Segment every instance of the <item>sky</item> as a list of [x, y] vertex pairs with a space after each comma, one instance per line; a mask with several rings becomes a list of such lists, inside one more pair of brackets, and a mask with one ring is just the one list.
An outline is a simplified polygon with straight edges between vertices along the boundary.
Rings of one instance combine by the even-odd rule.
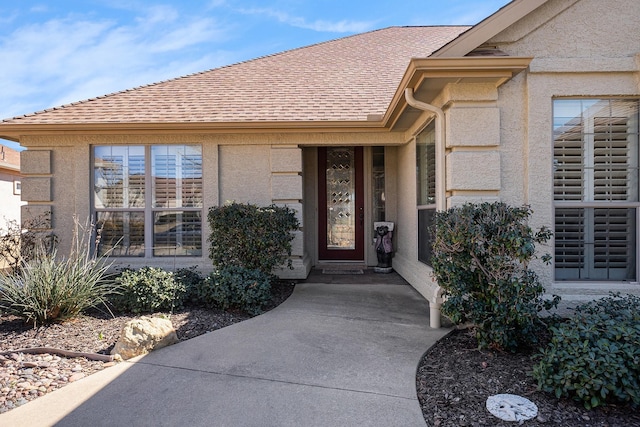
[[[416, 25], [474, 25], [507, 4], [510, 0], [403, 0], [398, 2], [386, 0], [141, 0], [19, 0], [0, 3], [0, 120], [223, 66], [303, 46], [391, 26]], [[0, 140], [4, 144], [14, 148], [20, 148], [13, 142]]]

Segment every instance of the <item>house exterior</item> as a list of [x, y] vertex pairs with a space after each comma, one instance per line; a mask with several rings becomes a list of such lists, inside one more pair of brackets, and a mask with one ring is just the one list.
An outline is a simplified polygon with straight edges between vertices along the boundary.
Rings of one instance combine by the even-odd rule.
[[[0, 233], [7, 230], [12, 222], [18, 224], [20, 223], [21, 206], [25, 203], [21, 201], [21, 194], [20, 153], [12, 148], [0, 144], [0, 199], [2, 202], [0, 205]], [[0, 271], [8, 266], [4, 260], [0, 260]]]
[[21, 198], [20, 152], [4, 145], [0, 144], [0, 193], [2, 201], [0, 205], [0, 218], [3, 226], [8, 221], [20, 222], [20, 212], [22, 203]]
[[469, 202], [497, 201], [533, 207], [532, 227], [550, 226], [556, 235], [545, 249], [554, 255], [552, 265], [534, 265], [549, 292], [562, 295], [565, 300], [588, 299], [615, 291], [640, 293], [638, 263], [640, 59], [640, 9], [634, 0], [559, 0], [515, 0], [473, 27], [394, 27], [348, 37], [3, 121], [0, 125], [0, 136], [20, 142], [27, 150], [22, 153], [23, 195], [31, 212], [52, 212], [51, 226], [63, 244], [68, 241], [74, 215], [93, 218], [100, 228], [99, 245], [124, 265], [211, 268], [206, 241], [208, 208], [230, 201], [286, 205], [297, 210], [301, 226], [294, 239], [293, 270], [281, 270], [282, 277], [305, 278], [314, 265], [338, 262], [376, 265], [373, 222], [383, 220], [395, 222], [393, 268], [430, 301], [433, 327], [438, 327], [441, 293], [431, 274], [427, 228], [435, 211]]

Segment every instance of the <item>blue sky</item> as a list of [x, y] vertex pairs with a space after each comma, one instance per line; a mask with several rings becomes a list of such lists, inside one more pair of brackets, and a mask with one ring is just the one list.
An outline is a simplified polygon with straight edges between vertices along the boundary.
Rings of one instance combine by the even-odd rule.
[[[7, 118], [242, 61], [302, 46], [395, 25], [432, 25], [475, 24], [505, 5], [510, 0], [404, 0], [399, 2], [375, 0], [183, 0], [179, 1], [119, 0], [55, 0], [39, 1], [19, 0], [0, 4], [0, 119]], [[15, 143], [0, 141], [15, 148]]]

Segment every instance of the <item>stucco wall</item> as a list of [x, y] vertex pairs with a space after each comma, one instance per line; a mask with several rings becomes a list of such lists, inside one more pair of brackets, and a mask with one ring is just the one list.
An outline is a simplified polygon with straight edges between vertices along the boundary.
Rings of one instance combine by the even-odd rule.
[[[445, 111], [447, 206], [455, 206], [466, 202], [501, 201], [514, 205], [530, 204], [534, 212], [531, 226], [553, 226], [552, 135], [552, 98], [560, 96], [640, 96], [640, 33], [637, 29], [640, 11], [636, 0], [615, 0], [607, 3], [605, 14], [600, 0], [553, 0], [485, 44], [500, 49], [512, 56], [534, 56], [529, 68], [498, 88], [483, 84], [450, 84], [431, 102]], [[426, 121], [428, 114], [424, 114], [405, 135], [408, 144], [397, 148], [398, 210], [397, 254], [393, 266], [431, 302], [437, 302], [437, 286], [430, 281], [431, 270], [417, 261], [415, 181], [415, 146], [412, 137]], [[535, 263], [534, 267], [550, 293], [557, 293], [565, 297], [565, 304], [602, 295], [611, 290], [640, 293], [640, 286], [632, 284], [571, 284], [553, 282], [553, 267]], [[539, 250], [553, 253], [553, 241]]]
[[[499, 106], [501, 111], [501, 142], [503, 185], [500, 195], [502, 200], [513, 204], [528, 203], [533, 209], [532, 227], [553, 226], [553, 186], [552, 101], [554, 97], [599, 97], [616, 96], [635, 97], [640, 96], [638, 77], [640, 70], [637, 59], [640, 52], [640, 31], [636, 30], [640, 18], [640, 8], [635, 0], [610, 0], [603, 11], [603, 2], [596, 0], [553, 0], [511, 28], [498, 35], [488, 43], [514, 56], [534, 56], [528, 72], [520, 75], [500, 88]], [[620, 283], [591, 284], [569, 283], [553, 283], [553, 265], [547, 266], [538, 263], [534, 266], [550, 292], [560, 294], [567, 300], [591, 298], [614, 290], [640, 292], [639, 286]], [[553, 240], [548, 246], [539, 249], [553, 253]]]
[[[91, 147], [95, 145], [109, 145], [196, 144], [202, 146], [203, 162], [203, 179], [204, 219], [209, 207], [221, 205], [227, 201], [247, 202], [262, 205], [276, 204], [288, 206], [296, 211], [302, 229], [295, 233], [292, 252], [294, 270], [286, 269], [278, 272], [282, 277], [295, 278], [305, 278], [311, 266], [311, 258], [304, 248], [305, 219], [303, 215], [303, 167], [302, 150], [295, 142], [300, 141], [311, 143], [317, 136], [259, 134], [235, 135], [75, 135], [26, 137], [21, 143], [29, 149], [24, 152], [26, 177], [31, 186], [23, 195], [23, 199], [29, 202], [29, 214], [48, 211], [52, 213], [52, 229], [59, 238], [59, 253], [64, 254], [69, 252], [75, 216], [83, 223], [89, 218], [91, 210], [91, 174], [90, 165]], [[210, 232], [206, 218], [203, 222], [203, 257], [152, 258], [117, 258], [115, 263], [135, 268], [147, 265], [158, 265], [167, 268], [176, 268], [197, 266], [205, 271], [212, 269], [206, 239]]]
[[413, 129], [407, 132], [408, 143], [395, 149], [397, 163], [393, 166], [396, 171], [395, 177], [397, 206], [396, 212], [397, 226], [394, 238], [396, 250], [393, 260], [393, 268], [422, 295], [432, 303], [439, 302], [439, 289], [433, 280], [431, 268], [418, 261], [418, 213], [417, 209], [416, 150], [415, 139], [411, 136], [418, 133], [421, 128], [431, 120], [431, 115], [426, 113], [420, 117]]

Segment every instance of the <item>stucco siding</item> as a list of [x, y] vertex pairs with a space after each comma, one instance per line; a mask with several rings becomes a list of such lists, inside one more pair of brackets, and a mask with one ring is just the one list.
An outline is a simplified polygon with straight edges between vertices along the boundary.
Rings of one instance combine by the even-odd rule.
[[220, 146], [220, 195], [222, 203], [229, 201], [234, 201], [240, 203], [251, 203], [261, 205], [270, 205], [272, 200], [271, 184], [270, 147], [253, 145], [247, 146], [226, 146]]
[[[640, 51], [640, 32], [636, 30], [640, 18], [640, 8], [634, 0], [614, 0], [606, 3], [596, 0], [559, 0], [550, 2], [489, 42], [511, 55], [534, 56], [528, 72], [520, 75], [500, 88], [502, 173], [503, 179], [501, 198], [511, 204], [529, 203], [534, 212], [531, 222], [532, 227], [554, 226], [553, 175], [552, 110], [553, 99], [564, 97], [640, 97], [638, 78], [640, 71], [636, 57]], [[606, 293], [614, 290], [640, 292], [640, 286], [620, 283], [554, 283], [554, 267], [535, 262], [534, 267], [550, 293], [559, 293], [569, 301]], [[553, 239], [548, 245], [541, 247], [539, 251], [553, 253]], [[520, 174], [515, 167], [518, 164], [522, 165]]]
[[550, 58], [602, 58], [631, 57], [638, 53], [640, 42], [640, 34], [637, 30], [637, 23], [640, 16], [640, 8], [635, 0], [565, 0], [552, 0], [514, 25], [497, 35], [485, 44], [496, 45], [502, 50], [513, 56], [534, 56], [539, 59]]

